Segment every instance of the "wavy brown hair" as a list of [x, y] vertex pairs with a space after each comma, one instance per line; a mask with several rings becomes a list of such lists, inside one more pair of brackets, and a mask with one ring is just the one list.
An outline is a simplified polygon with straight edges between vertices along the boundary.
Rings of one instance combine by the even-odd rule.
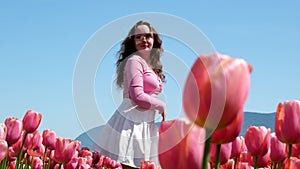
[[165, 76], [162, 70], [162, 66], [163, 67], [161, 63], [160, 58], [163, 52], [162, 43], [162, 41], [154, 27], [149, 23], [144, 21], [139, 21], [132, 27], [128, 34], [128, 35], [123, 41], [121, 45], [121, 48], [118, 53], [118, 59], [116, 63], [117, 70], [116, 68], [117, 77], [116, 82], [117, 80], [117, 85], [122, 88], [123, 86], [123, 73], [126, 62], [130, 55], [135, 54], [133, 53], [137, 52], [134, 41], [135, 31], [138, 25], [144, 25], [148, 26], [150, 30], [153, 35], [154, 41], [153, 45], [153, 49], [151, 50], [150, 59], [151, 57], [150, 65], [153, 70], [160, 78], [164, 83], [165, 81]]

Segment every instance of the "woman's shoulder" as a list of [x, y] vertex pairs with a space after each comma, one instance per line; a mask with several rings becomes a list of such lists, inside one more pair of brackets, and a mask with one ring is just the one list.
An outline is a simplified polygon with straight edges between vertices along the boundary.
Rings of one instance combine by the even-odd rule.
[[131, 62], [137, 62], [143, 65], [147, 64], [146, 63], [145, 60], [140, 56], [135, 54], [133, 55], [132, 55], [128, 58], [127, 63], [128, 61]]

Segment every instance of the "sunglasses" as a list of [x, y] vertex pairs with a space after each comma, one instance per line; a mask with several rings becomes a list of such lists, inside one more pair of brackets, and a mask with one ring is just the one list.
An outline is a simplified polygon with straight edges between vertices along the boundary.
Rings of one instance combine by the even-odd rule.
[[151, 33], [146, 33], [144, 34], [138, 34], [134, 36], [135, 40], [141, 41], [145, 38], [147, 39], [145, 40], [150, 40], [148, 39], [153, 38], [153, 34]]

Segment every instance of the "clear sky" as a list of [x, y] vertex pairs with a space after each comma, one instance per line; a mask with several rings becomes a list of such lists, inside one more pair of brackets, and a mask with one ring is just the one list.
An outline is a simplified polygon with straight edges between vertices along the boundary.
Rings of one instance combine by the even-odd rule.
[[[15, 117], [22, 118], [27, 110], [32, 109], [43, 114], [43, 118], [39, 130], [50, 129], [56, 131], [57, 135], [64, 137], [75, 138], [87, 129], [102, 123], [98, 118], [93, 118], [96, 113], [100, 114], [104, 121], [108, 119], [114, 111], [121, 91], [114, 88], [115, 55], [119, 48], [121, 39], [108, 48], [101, 61], [97, 65], [93, 81], [93, 98], [97, 105], [98, 110], [94, 111], [87, 106], [86, 113], [78, 112], [74, 103], [74, 77], [79, 59], [83, 51], [96, 35], [98, 39], [102, 37], [110, 43], [110, 36], [114, 39], [116, 34], [125, 36], [135, 21], [116, 27], [106, 34], [100, 31], [111, 25], [131, 15], [144, 16], [143, 13], [157, 13], [163, 15], [169, 15], [185, 21], [200, 30], [218, 53], [228, 54], [233, 57], [242, 58], [252, 65], [254, 69], [251, 75], [251, 87], [247, 102], [245, 106], [245, 111], [265, 113], [275, 112], [278, 103], [286, 100], [299, 99], [300, 93], [300, 70], [299, 66], [300, 56], [299, 42], [300, 36], [300, 14], [298, 1], [229, 1], [181, 1], [167, 0], [139, 1], [135, 0], [125, 1], [112, 0], [108, 1], [62, 1], [46, 0], [38, 1], [28, 0], [26, 1], [0, 1], [0, 8], [0, 104], [0, 124], [8, 117]], [[180, 69], [173, 59], [178, 60], [188, 68], [202, 51], [197, 53], [179, 39], [162, 34], [163, 43], [166, 53], [163, 60], [167, 73], [167, 82], [164, 86], [164, 91], [161, 97], [167, 102], [168, 120], [183, 116], [181, 108], [181, 85], [182, 79], [176, 79], [184, 74], [178, 75]], [[180, 24], [170, 24], [170, 32], [176, 30], [186, 36], [197, 38]], [[169, 25], [165, 22], [160, 25], [158, 21], [155, 26], [162, 31], [161, 25]], [[99, 51], [104, 44], [94, 44]], [[91, 121], [89, 126], [84, 120]], [[147, 17], [139, 19], [147, 21]], [[90, 98], [80, 102], [88, 102]], [[161, 120], [158, 115], [157, 120]]]

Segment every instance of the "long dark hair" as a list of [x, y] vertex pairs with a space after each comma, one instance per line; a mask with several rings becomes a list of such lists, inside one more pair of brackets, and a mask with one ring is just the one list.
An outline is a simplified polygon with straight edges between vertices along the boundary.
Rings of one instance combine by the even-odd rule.
[[162, 43], [162, 41], [158, 35], [157, 31], [155, 29], [150, 23], [143, 21], [139, 21], [132, 27], [128, 34], [128, 35], [123, 41], [121, 45], [121, 48], [118, 53], [118, 59], [116, 63], [116, 67], [117, 67], [116, 71], [117, 75], [117, 84], [119, 87], [123, 87], [123, 73], [126, 62], [126, 61], [130, 55], [136, 52], [137, 52], [135, 45], [134, 38], [135, 31], [138, 26], [141, 25], [145, 25], [149, 27], [151, 33], [153, 33], [154, 42], [153, 45], [153, 49], [151, 50], [150, 59], [151, 57], [150, 65], [155, 73], [159, 76], [162, 81], [165, 82], [165, 75], [163, 74], [161, 60], [160, 62], [160, 58], [163, 52]]

